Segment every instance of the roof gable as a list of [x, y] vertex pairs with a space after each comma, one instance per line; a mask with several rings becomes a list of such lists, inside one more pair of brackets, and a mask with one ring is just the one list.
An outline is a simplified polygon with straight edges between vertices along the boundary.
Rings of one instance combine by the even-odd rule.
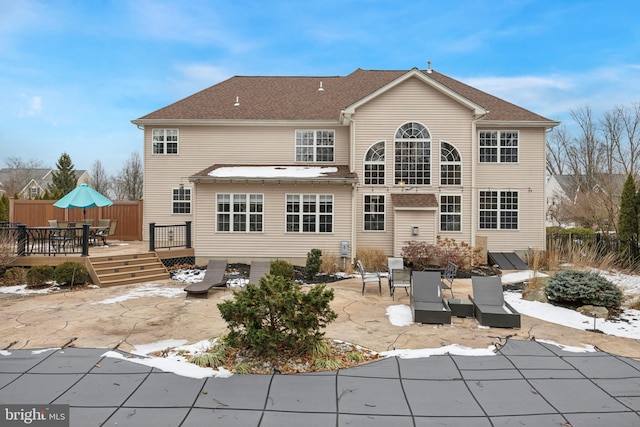
[[247, 76], [233, 77], [131, 122], [138, 124], [146, 124], [179, 122], [262, 121], [322, 121], [339, 123], [342, 114], [349, 111], [409, 78], [417, 78], [468, 107], [477, 114], [486, 114], [481, 120], [494, 121], [504, 121], [537, 122], [546, 125], [556, 123], [539, 115], [432, 70], [422, 71], [417, 69], [393, 71], [367, 70], [358, 69], [346, 76], [289, 77]]

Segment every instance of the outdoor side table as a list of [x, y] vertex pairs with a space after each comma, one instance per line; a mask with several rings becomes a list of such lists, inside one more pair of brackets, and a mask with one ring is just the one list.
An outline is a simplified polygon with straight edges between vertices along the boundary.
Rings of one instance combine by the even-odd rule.
[[473, 317], [473, 303], [468, 299], [449, 299], [448, 304], [451, 310], [451, 315], [458, 317]]

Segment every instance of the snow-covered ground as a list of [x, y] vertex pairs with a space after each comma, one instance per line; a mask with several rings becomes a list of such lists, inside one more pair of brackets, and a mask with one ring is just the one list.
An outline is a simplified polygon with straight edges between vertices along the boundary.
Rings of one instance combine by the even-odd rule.
[[[195, 354], [207, 350], [211, 344], [208, 340], [193, 344], [188, 344], [183, 340], [166, 340], [137, 347], [131, 353], [142, 357], [127, 358], [127, 360], [181, 375], [196, 378], [228, 376], [232, 374], [223, 368], [218, 370], [207, 368], [201, 368], [191, 363], [187, 363], [184, 354]], [[594, 328], [594, 319], [571, 310], [544, 303], [523, 300], [519, 292], [505, 292], [505, 300], [522, 314], [572, 328], [585, 330]], [[640, 338], [640, 311], [623, 307], [624, 309], [619, 321], [596, 319], [595, 328], [607, 334], [638, 339]], [[385, 357], [399, 356], [405, 358], [427, 357], [439, 354], [474, 355], [493, 355], [494, 347], [476, 349], [455, 345], [426, 349], [408, 349], [396, 350], [380, 353]], [[115, 304], [129, 299], [156, 296], [171, 298], [182, 296], [185, 292], [180, 288], [168, 288], [159, 284], [143, 284], [132, 288], [121, 295], [94, 303], [95, 304]], [[618, 272], [599, 271], [603, 276], [620, 287], [626, 296], [640, 296], [640, 276], [630, 275]], [[387, 307], [387, 315], [391, 324], [400, 327], [407, 326], [413, 323], [410, 307], [403, 304], [394, 304]], [[188, 283], [201, 281], [204, 274], [203, 270], [183, 270], [173, 278]], [[502, 276], [503, 284], [518, 283], [528, 280], [534, 276], [534, 271], [523, 271]], [[46, 289], [30, 290], [23, 286], [0, 287], [0, 292], [22, 294], [52, 292]], [[592, 346], [578, 347], [569, 347], [549, 341], [567, 351], [595, 351]], [[246, 283], [245, 279], [239, 277], [231, 280], [230, 286], [242, 286]], [[166, 357], [149, 357], [148, 355], [168, 349]], [[107, 357], [126, 358], [119, 353], [111, 351], [105, 353]], [[535, 273], [539, 277], [544, 277], [542, 273]]]

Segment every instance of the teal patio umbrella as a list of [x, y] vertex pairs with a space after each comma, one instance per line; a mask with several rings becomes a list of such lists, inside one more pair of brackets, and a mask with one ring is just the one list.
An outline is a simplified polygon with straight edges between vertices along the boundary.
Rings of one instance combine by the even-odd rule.
[[114, 203], [109, 199], [94, 189], [86, 183], [82, 183], [63, 197], [54, 203], [54, 206], [60, 208], [83, 208], [83, 216], [86, 220], [86, 208], [110, 206]]

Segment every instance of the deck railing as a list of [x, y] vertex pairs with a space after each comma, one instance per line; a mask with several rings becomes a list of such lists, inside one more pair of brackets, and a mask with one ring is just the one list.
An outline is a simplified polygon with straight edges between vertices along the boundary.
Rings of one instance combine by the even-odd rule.
[[192, 232], [191, 221], [187, 221], [183, 224], [171, 225], [158, 225], [154, 223], [149, 223], [149, 251], [153, 252], [158, 249], [186, 248], [188, 249], [192, 248]]
[[83, 256], [88, 256], [89, 252], [90, 234], [91, 230], [89, 225], [85, 225], [77, 227], [28, 227], [24, 224], [5, 223], [0, 225], [0, 244], [6, 253], [18, 256], [43, 255], [51, 256], [60, 255], [77, 254]]

